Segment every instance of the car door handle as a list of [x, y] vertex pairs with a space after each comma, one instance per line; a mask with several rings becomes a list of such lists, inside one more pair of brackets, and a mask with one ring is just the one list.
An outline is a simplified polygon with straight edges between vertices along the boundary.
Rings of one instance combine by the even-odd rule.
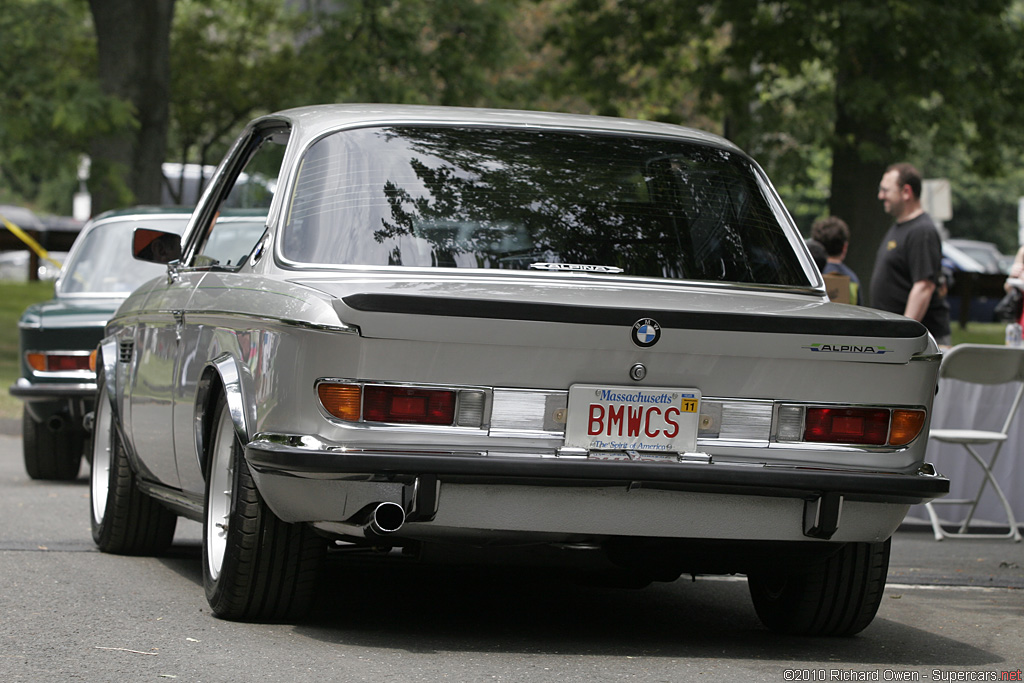
[[176, 340], [181, 341], [184, 322], [184, 314], [183, 310], [173, 310], [172, 313], [175, 323]]
[[167, 284], [174, 284], [180, 280], [180, 272], [179, 274], [180, 261], [172, 261], [167, 264]]

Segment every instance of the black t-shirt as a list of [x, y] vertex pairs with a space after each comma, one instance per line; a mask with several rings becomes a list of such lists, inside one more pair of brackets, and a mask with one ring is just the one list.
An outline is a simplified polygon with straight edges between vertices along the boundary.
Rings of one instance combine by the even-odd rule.
[[[914, 283], [921, 280], [931, 280], [938, 285], [941, 273], [941, 237], [930, 217], [924, 213], [908, 221], [894, 224], [889, 230], [879, 246], [871, 282], [871, 305], [876, 308], [900, 314], [904, 314], [908, 297]], [[936, 287], [922, 322], [936, 338], [950, 335], [949, 308], [947, 303]]]

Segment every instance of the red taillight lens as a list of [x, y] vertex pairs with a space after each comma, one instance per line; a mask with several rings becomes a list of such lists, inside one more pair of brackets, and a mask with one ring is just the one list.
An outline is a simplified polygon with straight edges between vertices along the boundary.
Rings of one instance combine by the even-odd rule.
[[62, 372], [90, 370], [90, 355], [59, 353], [27, 353], [26, 359], [30, 367], [37, 372]]
[[842, 443], [868, 445], [885, 445], [888, 440], [890, 411], [886, 409], [864, 408], [807, 408], [806, 416], [804, 440], [810, 442]]
[[439, 390], [382, 386], [366, 386], [363, 390], [363, 419], [367, 421], [380, 422], [443, 425], [449, 425], [454, 422], [455, 410], [455, 392], [450, 390]]

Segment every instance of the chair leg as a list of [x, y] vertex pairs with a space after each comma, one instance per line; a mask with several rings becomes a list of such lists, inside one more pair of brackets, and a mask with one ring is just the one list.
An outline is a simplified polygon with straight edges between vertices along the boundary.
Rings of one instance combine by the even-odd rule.
[[[999, 455], [998, 447], [991, 460], [987, 464], [968, 444], [962, 444], [984, 472], [984, 477], [976, 495], [973, 499], [939, 499], [925, 504], [936, 541], [947, 539], [1010, 539], [1016, 542], [1022, 542], [1022, 536], [1010, 504], [991, 470], [991, 466]], [[990, 483], [1005, 512], [1009, 529], [1006, 534], [970, 533], [969, 528], [981, 496]], [[966, 516], [956, 532], [949, 532], [944, 529], [935, 509], [938, 504], [959, 505], [970, 506]]]
[[1001, 443], [997, 446], [992, 458], [991, 462], [987, 463], [984, 460], [969, 444], [962, 444], [967, 451], [980, 467], [985, 475], [980, 484], [977, 493], [973, 498], [973, 502], [968, 510], [959, 530], [959, 533], [966, 533], [977, 507], [979, 501], [987, 485], [992, 478], [990, 474], [991, 468], [994, 464], [999, 454]]
[[1022, 538], [1011, 507], [993, 474], [992, 469], [998, 457], [1002, 444], [1000, 443], [995, 450], [990, 461], [986, 463], [976, 451], [968, 444], [963, 444], [965, 448], [982, 469], [984, 476], [977, 493], [972, 502], [966, 516], [959, 529], [960, 534], [967, 534], [969, 526], [972, 520], [978, 504], [987, 484], [991, 484], [1004, 509], [1010, 529], [1009, 536], [1016, 542], [1021, 542]]
[[941, 523], [931, 502], [929, 502], [924, 504], [929, 515], [934, 535], [936, 541], [942, 541], [946, 536], [946, 531], [942, 528]]

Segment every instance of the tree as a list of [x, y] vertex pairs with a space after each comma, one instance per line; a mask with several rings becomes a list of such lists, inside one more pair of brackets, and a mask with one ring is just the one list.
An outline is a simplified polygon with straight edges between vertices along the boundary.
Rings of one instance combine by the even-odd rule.
[[498, 75], [515, 51], [509, 22], [518, 0], [408, 0], [385, 2], [378, 0], [358, 0], [346, 3], [325, 3], [311, 14], [310, 30], [302, 45], [303, 73], [308, 77], [307, 92], [318, 101], [416, 103], [469, 106], [500, 103], [502, 99]]
[[[306, 67], [297, 58], [295, 37], [304, 28], [299, 15], [277, 0], [179, 0], [172, 32], [171, 55], [171, 138], [172, 159], [201, 166], [217, 162], [240, 127], [256, 115], [304, 103], [306, 94], [300, 90], [303, 80], [300, 76]], [[199, 196], [186, 196], [183, 177], [169, 181], [170, 196], [179, 204], [193, 204]]]
[[0, 22], [0, 78], [4, 86], [0, 104], [0, 180], [10, 201], [23, 201], [54, 212], [70, 213], [72, 196], [77, 188], [77, 169], [80, 156], [88, 152], [90, 139], [125, 125], [131, 120], [130, 110], [116, 99], [104, 96], [95, 77], [95, 42], [85, 5], [58, 0], [3, 0]]
[[[995, 172], [1006, 159], [1005, 149], [1020, 141], [1024, 130], [1017, 116], [1022, 100], [1022, 28], [1012, 0], [976, 0], [952, 4], [936, 0], [778, 0], [774, 1], [724, 0], [701, 3], [674, 3], [667, 0], [570, 0], [557, 39], [581, 81], [580, 89], [592, 104], [614, 101], [613, 88], [638, 82], [634, 75], [648, 68], [675, 75], [698, 90], [701, 114], [722, 121], [720, 131], [765, 162], [772, 177], [791, 187], [814, 178], [798, 176], [801, 159], [810, 161], [822, 145], [830, 151], [829, 211], [846, 219], [854, 235], [847, 261], [867, 282], [873, 269], [874, 251], [889, 222], [875, 199], [878, 181], [888, 163], [905, 160], [917, 161], [927, 176], [930, 169], [915, 156], [922, 144], [940, 155], [960, 144], [980, 171]], [[643, 31], [624, 31], [628, 39], [609, 42], [607, 26], [641, 27]], [[596, 25], [598, 18], [604, 27], [591, 34], [564, 27]], [[677, 50], [679, 45], [692, 45], [694, 58]]]
[[166, 152], [169, 121], [170, 85], [170, 36], [175, 0], [88, 0], [96, 32], [99, 78], [103, 92], [130, 104], [134, 115], [133, 126], [121, 126], [94, 141], [91, 184], [94, 212], [130, 203], [160, 203], [162, 178], [161, 168]]

